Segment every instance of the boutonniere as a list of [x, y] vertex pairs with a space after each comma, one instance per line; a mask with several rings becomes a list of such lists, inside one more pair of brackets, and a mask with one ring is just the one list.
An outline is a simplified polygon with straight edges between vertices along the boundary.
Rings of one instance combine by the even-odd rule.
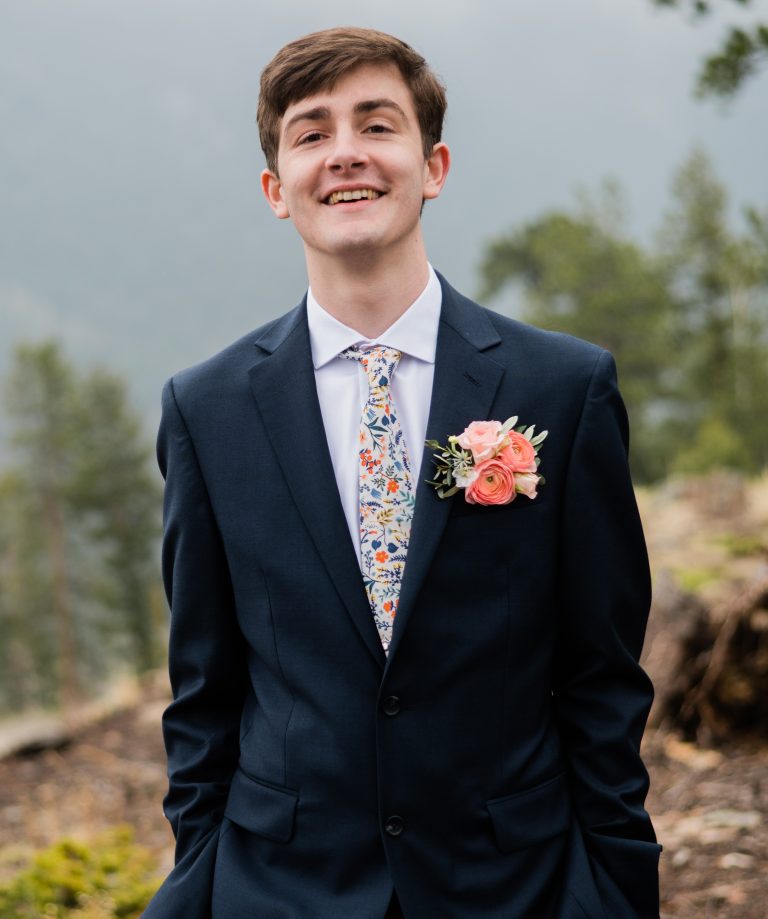
[[434, 455], [436, 470], [435, 479], [429, 483], [436, 487], [439, 498], [448, 498], [462, 488], [467, 503], [486, 505], [501, 505], [510, 503], [520, 493], [531, 499], [536, 498], [537, 486], [544, 483], [544, 479], [537, 471], [540, 462], [538, 452], [548, 432], [535, 433], [535, 426], [516, 426], [519, 419], [515, 416], [504, 421], [473, 421], [461, 434], [449, 436], [447, 446], [431, 439], [426, 441], [426, 446], [438, 451]]

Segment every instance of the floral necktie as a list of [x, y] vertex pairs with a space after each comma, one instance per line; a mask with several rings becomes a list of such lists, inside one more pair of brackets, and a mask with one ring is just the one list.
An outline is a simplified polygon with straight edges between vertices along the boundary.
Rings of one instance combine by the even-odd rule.
[[363, 350], [351, 346], [339, 356], [360, 363], [368, 378], [369, 391], [367, 400], [363, 408], [359, 438], [359, 488], [361, 569], [367, 594], [385, 653], [389, 647], [408, 547], [415, 497], [410, 464], [402, 430], [389, 386], [402, 353], [396, 350], [379, 346]]

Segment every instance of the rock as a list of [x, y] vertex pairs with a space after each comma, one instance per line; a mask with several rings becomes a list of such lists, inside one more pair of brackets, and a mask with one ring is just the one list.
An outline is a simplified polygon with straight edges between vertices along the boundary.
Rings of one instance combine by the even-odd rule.
[[0, 723], [0, 759], [12, 756], [24, 756], [50, 749], [63, 749], [72, 739], [71, 732], [63, 718], [41, 714], [30, 713], [23, 717]]
[[715, 750], [699, 748], [693, 744], [679, 740], [671, 735], [665, 739], [664, 750], [667, 756], [687, 766], [697, 772], [701, 772], [716, 768], [723, 761], [723, 754]]
[[738, 885], [724, 884], [719, 884], [709, 889], [708, 893], [714, 898], [722, 901], [731, 905], [740, 906], [747, 902], [747, 898], [746, 894]]
[[675, 852], [672, 858], [672, 865], [677, 868], [683, 867], [689, 863], [691, 858], [691, 850], [686, 847], [682, 847]]
[[745, 853], [735, 852], [731, 852], [721, 857], [718, 862], [719, 867], [726, 869], [738, 868], [739, 869], [747, 869], [751, 868], [754, 862], [754, 856]]
[[755, 828], [761, 824], [762, 820], [762, 815], [756, 811], [748, 811], [744, 812], [730, 809], [718, 809], [707, 813], [702, 817], [706, 826], [715, 827], [725, 827], [741, 829], [750, 829]]
[[731, 842], [744, 830], [754, 829], [762, 824], [762, 815], [755, 811], [739, 811], [732, 809], [718, 809], [706, 812], [684, 815], [669, 813], [655, 820], [660, 840], [665, 847], [674, 849], [686, 842], [695, 843], [701, 846], [708, 846]]

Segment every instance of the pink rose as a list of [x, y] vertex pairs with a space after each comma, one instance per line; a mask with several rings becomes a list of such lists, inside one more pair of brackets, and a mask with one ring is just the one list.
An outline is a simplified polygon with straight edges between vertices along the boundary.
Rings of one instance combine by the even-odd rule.
[[473, 421], [456, 440], [462, 449], [471, 451], [476, 464], [491, 457], [504, 439], [501, 433], [502, 424], [498, 421]]
[[536, 490], [539, 480], [539, 475], [532, 473], [519, 473], [515, 475], [515, 483], [516, 491], [533, 500], [538, 495]]
[[535, 461], [535, 451], [529, 440], [518, 432], [512, 431], [507, 434], [508, 443], [497, 455], [515, 472], [534, 472], [536, 468]]
[[515, 475], [508, 464], [496, 458], [492, 458], [479, 463], [475, 468], [477, 475], [473, 482], [465, 488], [465, 498], [468, 503], [486, 505], [500, 505], [510, 503], [515, 497]]

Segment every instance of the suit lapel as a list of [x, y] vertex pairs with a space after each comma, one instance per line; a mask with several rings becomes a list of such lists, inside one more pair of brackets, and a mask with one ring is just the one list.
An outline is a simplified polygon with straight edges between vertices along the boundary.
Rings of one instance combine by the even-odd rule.
[[[265, 355], [250, 371], [251, 387], [268, 436], [295, 502], [327, 571], [363, 640], [379, 666], [383, 666], [385, 658], [365, 592], [357, 558], [348, 530], [337, 487], [318, 400], [311, 354], [305, 304], [270, 327], [256, 343]], [[312, 445], [312, 464], [306, 463], [303, 443]]]
[[[268, 436], [297, 507], [331, 579], [372, 657], [381, 668], [387, 663], [366, 596], [354, 547], [350, 538], [337, 487], [316, 390], [305, 303], [269, 327], [256, 342], [263, 356], [250, 370], [251, 388]], [[500, 339], [485, 311], [457, 293], [440, 277], [443, 293], [427, 438], [445, 442], [448, 435], [462, 431], [471, 420], [487, 419], [505, 369], [490, 356]], [[392, 660], [442, 536], [453, 499], [440, 499], [426, 480], [432, 476], [431, 450], [421, 447], [424, 451], [408, 555], [388, 659]], [[298, 443], [312, 444], [314, 452], [311, 470], [299, 458]]]
[[[487, 419], [502, 377], [505, 371], [489, 354], [500, 339], [487, 314], [475, 304], [458, 294], [440, 276], [443, 292], [427, 438], [445, 443], [449, 434], [458, 434], [473, 420]], [[432, 451], [424, 447], [421, 478], [417, 486], [415, 510], [407, 559], [388, 658], [388, 662], [392, 661], [445, 527], [453, 499], [439, 499], [434, 487], [427, 483], [433, 472]]]

